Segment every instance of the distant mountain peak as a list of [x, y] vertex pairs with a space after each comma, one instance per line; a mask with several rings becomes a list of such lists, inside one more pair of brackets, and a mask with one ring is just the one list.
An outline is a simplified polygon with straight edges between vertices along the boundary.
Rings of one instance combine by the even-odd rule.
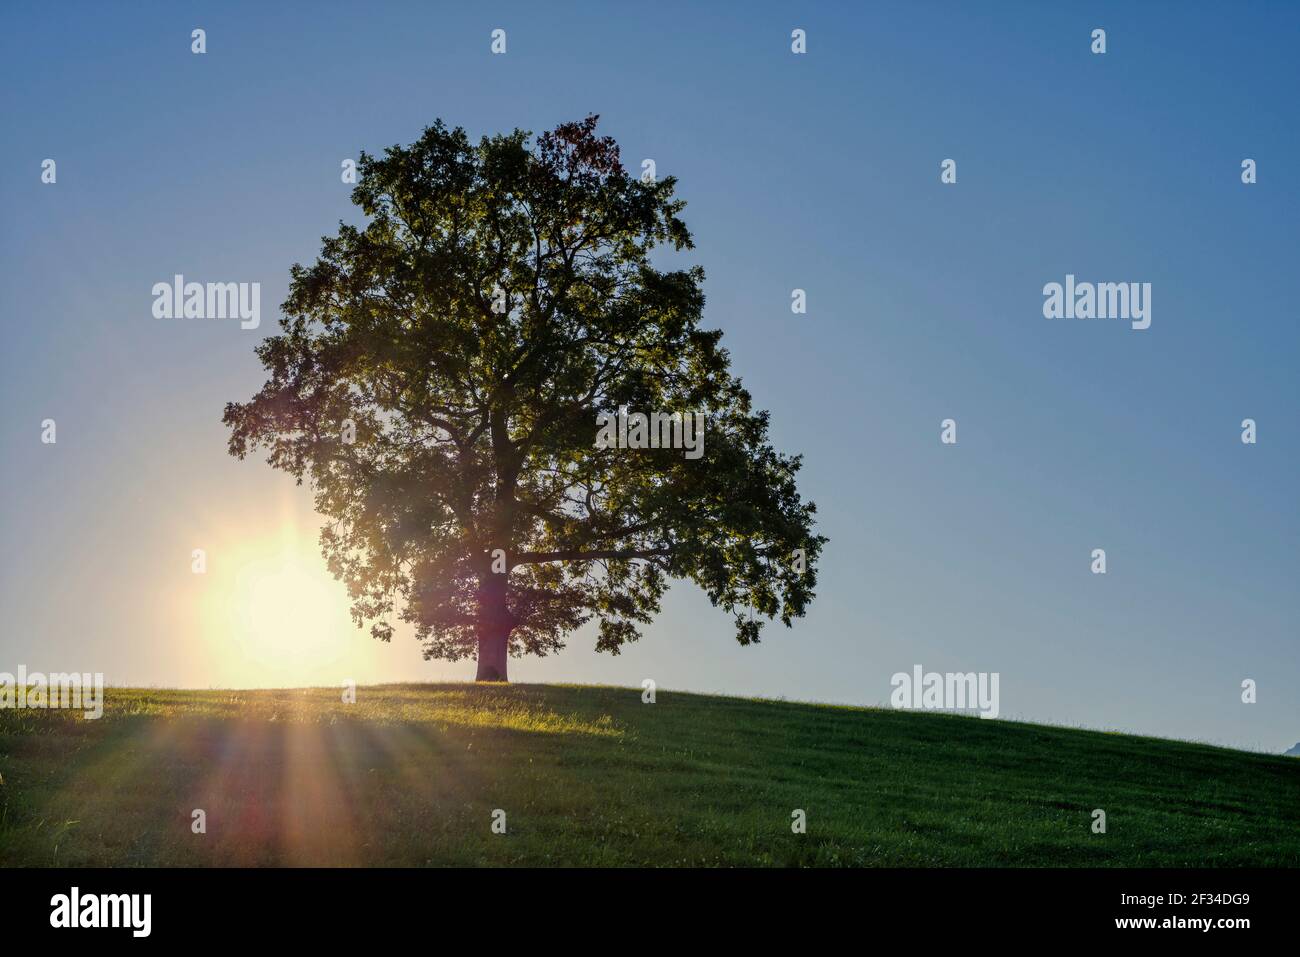
[[1300, 757], [1300, 742], [1299, 742], [1288, 750], [1284, 752], [1283, 751], [1284, 755], [1287, 755]]

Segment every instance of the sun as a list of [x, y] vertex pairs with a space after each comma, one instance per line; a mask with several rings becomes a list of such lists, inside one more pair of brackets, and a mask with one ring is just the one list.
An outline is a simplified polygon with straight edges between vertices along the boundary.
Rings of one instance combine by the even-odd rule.
[[239, 634], [250, 657], [265, 659], [267, 664], [281, 659], [288, 653], [320, 654], [331, 647], [330, 635], [337, 629], [346, 610], [338, 607], [338, 594], [333, 585], [293, 559], [252, 564], [240, 573], [237, 609], [241, 617]]
[[320, 555], [307, 544], [281, 538], [275, 541], [243, 547], [208, 568], [202, 626], [218, 672], [218, 683], [250, 687], [275, 687], [334, 684], [347, 677], [348, 667], [354, 665], [364, 641], [350, 617], [346, 589], [329, 574]]

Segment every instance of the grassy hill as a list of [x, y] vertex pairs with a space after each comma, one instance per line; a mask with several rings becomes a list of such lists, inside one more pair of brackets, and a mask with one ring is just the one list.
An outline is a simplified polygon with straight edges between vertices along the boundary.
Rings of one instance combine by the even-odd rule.
[[[106, 713], [98, 722], [60, 712], [0, 710], [0, 866], [29, 865], [1226, 865], [1300, 865], [1300, 761], [1172, 741], [951, 716], [658, 692], [657, 704], [642, 704], [639, 689], [572, 686], [400, 685], [358, 689], [356, 705], [343, 704], [338, 689], [249, 692], [109, 689]], [[1106, 810], [1108, 833], [1091, 833], [1092, 809]], [[807, 834], [791, 833], [792, 810], [807, 814]], [[505, 810], [507, 834], [491, 833], [493, 810]], [[206, 834], [191, 831], [193, 809], [206, 811]]]

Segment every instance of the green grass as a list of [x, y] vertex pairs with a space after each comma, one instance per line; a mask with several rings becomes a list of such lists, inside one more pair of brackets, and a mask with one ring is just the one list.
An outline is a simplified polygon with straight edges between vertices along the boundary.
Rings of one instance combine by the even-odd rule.
[[[0, 710], [0, 865], [416, 865], [1247, 866], [1300, 864], [1300, 760], [1163, 740], [952, 716], [659, 692], [657, 704], [642, 704], [639, 689], [574, 686], [400, 685], [358, 689], [356, 705], [342, 704], [338, 689], [248, 692], [108, 689], [106, 714], [95, 722], [61, 711]], [[1107, 834], [1091, 833], [1093, 808], [1107, 812]], [[194, 808], [206, 810], [207, 834], [190, 831]], [[791, 833], [791, 811], [807, 813], [807, 834]], [[492, 834], [491, 816], [506, 810], [507, 834]]]

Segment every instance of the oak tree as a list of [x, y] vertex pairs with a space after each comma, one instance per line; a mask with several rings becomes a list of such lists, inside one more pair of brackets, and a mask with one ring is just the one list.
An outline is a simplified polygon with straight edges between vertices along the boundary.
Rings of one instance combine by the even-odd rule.
[[[650, 183], [623, 170], [617, 145], [589, 117], [536, 137], [520, 130], [471, 142], [464, 130], [435, 123], [414, 144], [360, 157], [353, 200], [364, 214], [364, 228], [341, 223], [312, 266], [294, 265], [279, 332], [256, 348], [269, 379], [251, 401], [226, 405], [230, 452], [240, 458], [264, 448], [270, 464], [310, 483], [322, 517], [321, 544], [331, 572], [347, 584], [355, 622], [388, 641], [398, 619], [411, 624], [427, 659], [478, 656], [478, 680], [506, 680], [508, 655], [545, 654], [561, 648], [566, 634], [594, 619], [597, 649], [615, 653], [654, 617], [670, 579], [692, 579], [732, 617], [740, 644], [758, 641], [764, 618], [791, 623], [812, 600], [822, 537], [814, 532], [814, 504], [802, 501], [794, 482], [801, 460], [778, 453], [768, 441], [768, 413], [754, 410], [716, 331], [704, 328], [700, 268], [663, 268], [651, 252], [693, 248], [672, 177]], [[676, 432], [703, 412], [702, 454], [673, 447]], [[641, 417], [657, 413], [651, 438]]]

